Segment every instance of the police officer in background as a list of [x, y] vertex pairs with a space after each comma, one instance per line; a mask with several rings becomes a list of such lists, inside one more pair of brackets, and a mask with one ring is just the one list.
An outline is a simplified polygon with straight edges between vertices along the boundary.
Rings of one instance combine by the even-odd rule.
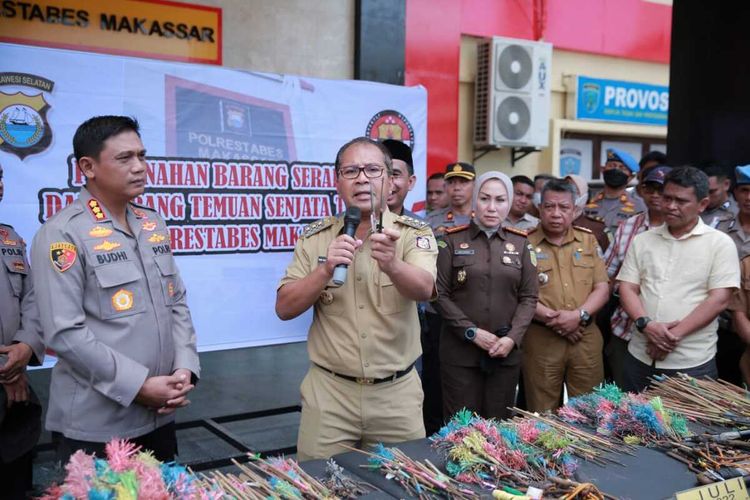
[[725, 169], [717, 165], [712, 165], [704, 169], [704, 173], [709, 177], [709, 203], [706, 209], [701, 215], [703, 222], [712, 227], [716, 228], [721, 222], [733, 219], [738, 212], [738, 208], [737, 204], [730, 194], [731, 182]]
[[[425, 335], [423, 361], [423, 387], [425, 392], [424, 409], [424, 417], [427, 434], [431, 434], [437, 431], [444, 424], [443, 413], [442, 386], [439, 354], [440, 350], [440, 339], [442, 327], [442, 319], [432, 305], [428, 304], [425, 311], [427, 330]], [[458, 162], [447, 165], [444, 177], [446, 189], [450, 200], [450, 205], [441, 210], [432, 211], [427, 217], [427, 221], [432, 228], [436, 237], [441, 238], [449, 228], [468, 224], [473, 216], [471, 203], [475, 176], [474, 166], [467, 163]]]
[[[301, 385], [302, 409], [297, 448], [300, 460], [329, 457], [346, 450], [342, 445], [370, 445], [378, 442], [393, 443], [424, 437], [421, 384], [414, 365], [421, 351], [416, 302], [434, 299], [437, 246], [429, 226], [412, 218], [396, 215], [389, 211], [379, 193], [388, 193], [392, 166], [388, 150], [380, 143], [361, 136], [345, 144], [336, 155], [337, 192], [347, 206], [361, 209], [361, 219], [353, 237], [344, 232], [344, 217], [330, 217], [311, 224], [302, 233], [295, 247], [294, 257], [277, 289], [276, 313], [283, 320], [295, 318], [313, 306], [315, 314], [307, 337], [311, 366]], [[337, 265], [349, 266], [344, 284], [338, 287], [332, 280]], [[372, 205], [383, 208], [381, 229], [371, 223]]]
[[488, 172], [478, 177], [473, 194], [475, 216], [470, 224], [448, 229], [443, 241], [439, 241], [438, 274], [438, 298], [436, 305], [443, 318], [440, 351], [443, 390], [444, 416], [447, 420], [464, 407], [488, 418], [507, 418], [514, 403], [521, 364], [521, 342], [534, 315], [537, 298], [536, 256], [523, 231], [501, 226], [513, 203], [513, 182], [501, 172]]
[[428, 216], [435, 211], [445, 208], [450, 204], [446, 188], [443, 171], [431, 174], [428, 178], [426, 188], [426, 215]]
[[631, 155], [624, 151], [616, 148], [609, 148], [607, 152], [607, 159], [601, 170], [605, 188], [586, 205], [584, 210], [585, 214], [602, 221], [610, 234], [614, 234], [618, 223], [638, 213], [645, 211], [646, 207], [640, 199], [634, 199], [626, 190], [628, 184], [639, 171], [639, 165]]
[[585, 214], [584, 209], [587, 203], [589, 194], [588, 182], [583, 177], [573, 174], [565, 176], [565, 181], [575, 186], [577, 192], [576, 205], [576, 217], [573, 222], [573, 225], [589, 229], [595, 236], [602, 251], [606, 251], [609, 246], [610, 242], [606, 232], [606, 227], [601, 220]]
[[[726, 214], [722, 215], [722, 219], [718, 224], [717, 229], [729, 235], [737, 248], [738, 256], [741, 262], [743, 286], [741, 291], [737, 295], [746, 295], [745, 285], [750, 284], [750, 275], [746, 275], [749, 268], [746, 259], [750, 254], [750, 165], [735, 167], [735, 180], [734, 197], [737, 202], [738, 215], [727, 218]], [[745, 343], [742, 339], [742, 335], [747, 335], [750, 331], [747, 327], [747, 322], [734, 316], [734, 322], [730, 322], [726, 314], [721, 314], [719, 318], [718, 340], [717, 347], [717, 366], [720, 378], [740, 386], [743, 381], [743, 377], [740, 371], [740, 357], [745, 349]], [[746, 365], [750, 366], [750, 355], [745, 355]], [[709, 176], [709, 198], [711, 197], [710, 190], [712, 183]], [[743, 302], [743, 312], [747, 303]], [[741, 325], [737, 321], [742, 321]]]
[[[44, 347], [25, 242], [11, 226], [0, 223], [0, 335], [0, 486], [3, 498], [24, 499], [32, 488], [32, 452], [41, 432], [41, 405], [29, 382], [26, 370], [27, 365], [40, 365], [44, 355]], [[0, 165], [0, 202], [4, 194], [3, 169]]]
[[534, 319], [524, 338], [522, 368], [528, 409], [532, 411], [550, 410], [559, 407], [564, 383], [570, 397], [589, 392], [603, 381], [602, 336], [591, 318], [607, 301], [609, 294], [608, 279], [598, 244], [589, 230], [573, 226], [576, 192], [574, 187], [563, 180], [551, 180], [543, 188], [540, 209], [541, 223], [527, 238], [536, 251], [539, 288], [539, 298]]
[[471, 199], [476, 174], [473, 165], [461, 162], [448, 164], [444, 177], [450, 201], [450, 205], [444, 209], [431, 212], [427, 219], [428, 224], [432, 227], [436, 237], [440, 238], [448, 228], [468, 224], [472, 218]]
[[166, 223], [155, 211], [130, 202], [144, 192], [147, 163], [136, 120], [121, 116], [100, 116], [89, 119], [78, 128], [72, 140], [76, 161], [87, 181], [77, 200], [47, 221], [38, 232], [31, 247], [35, 289], [46, 343], [59, 357], [52, 371], [47, 426], [57, 444], [58, 458], [64, 463], [78, 448], [101, 456], [107, 442], [116, 437], [128, 439], [154, 452], [157, 459], [172, 461], [177, 451], [174, 411], [188, 404], [187, 395], [200, 375], [195, 334], [186, 299], [186, 292], [171, 251]]

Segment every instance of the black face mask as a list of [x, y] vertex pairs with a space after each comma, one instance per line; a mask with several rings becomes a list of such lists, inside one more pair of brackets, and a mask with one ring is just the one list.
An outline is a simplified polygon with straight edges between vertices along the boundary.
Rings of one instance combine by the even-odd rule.
[[603, 174], [604, 183], [608, 186], [612, 188], [618, 188], [626, 185], [629, 179], [629, 176], [620, 170], [615, 168], [615, 169], [606, 170]]

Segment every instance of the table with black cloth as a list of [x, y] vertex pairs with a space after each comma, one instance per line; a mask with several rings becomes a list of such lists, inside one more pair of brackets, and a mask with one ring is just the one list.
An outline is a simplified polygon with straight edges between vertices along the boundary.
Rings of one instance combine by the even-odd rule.
[[[592, 482], [600, 491], [621, 499], [656, 500], [672, 498], [675, 492], [697, 487], [696, 476], [682, 463], [673, 459], [657, 449], [638, 447], [633, 455], [611, 453], [606, 456], [616, 462], [602, 466], [579, 459], [579, 466], [574, 478], [575, 482]], [[396, 481], [387, 479], [379, 470], [372, 470], [360, 466], [368, 464], [368, 455], [353, 451], [334, 456], [333, 459], [354, 478], [358, 478], [380, 490], [366, 495], [361, 498], [376, 499], [394, 498], [405, 499], [415, 498], [407, 493]], [[386, 446], [397, 448], [412, 459], [420, 461], [428, 460], [440, 470], [445, 471], [445, 459], [431, 445], [429, 439], [421, 439]], [[315, 460], [301, 463], [302, 468], [316, 477], [325, 477], [325, 460]], [[484, 491], [483, 498], [491, 498], [491, 491]]]

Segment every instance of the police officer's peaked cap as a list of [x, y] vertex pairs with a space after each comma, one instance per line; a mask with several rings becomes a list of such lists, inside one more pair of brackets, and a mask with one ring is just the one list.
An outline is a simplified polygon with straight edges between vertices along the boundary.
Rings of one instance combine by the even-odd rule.
[[735, 170], [736, 181], [736, 185], [750, 184], [750, 164], [742, 166], [737, 166]]
[[629, 154], [623, 150], [616, 148], [608, 148], [607, 151], [607, 162], [611, 161], [615, 161], [623, 163], [631, 172], [633, 174], [638, 173], [640, 169], [638, 162]]
[[457, 162], [455, 163], [451, 163], [447, 165], [446, 170], [444, 177], [446, 180], [453, 177], [461, 177], [466, 179], [471, 180], [475, 179], [476, 175], [475, 169], [473, 165], [463, 162]]

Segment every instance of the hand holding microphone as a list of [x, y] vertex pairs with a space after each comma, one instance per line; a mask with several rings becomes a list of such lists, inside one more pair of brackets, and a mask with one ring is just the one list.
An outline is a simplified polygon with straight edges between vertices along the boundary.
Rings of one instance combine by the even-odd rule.
[[346, 281], [348, 266], [353, 260], [355, 251], [363, 243], [353, 239], [361, 219], [361, 210], [355, 206], [347, 208], [344, 220], [344, 234], [336, 238], [329, 247], [328, 251], [327, 260], [328, 265], [335, 265], [332, 280], [335, 286], [341, 286]]

